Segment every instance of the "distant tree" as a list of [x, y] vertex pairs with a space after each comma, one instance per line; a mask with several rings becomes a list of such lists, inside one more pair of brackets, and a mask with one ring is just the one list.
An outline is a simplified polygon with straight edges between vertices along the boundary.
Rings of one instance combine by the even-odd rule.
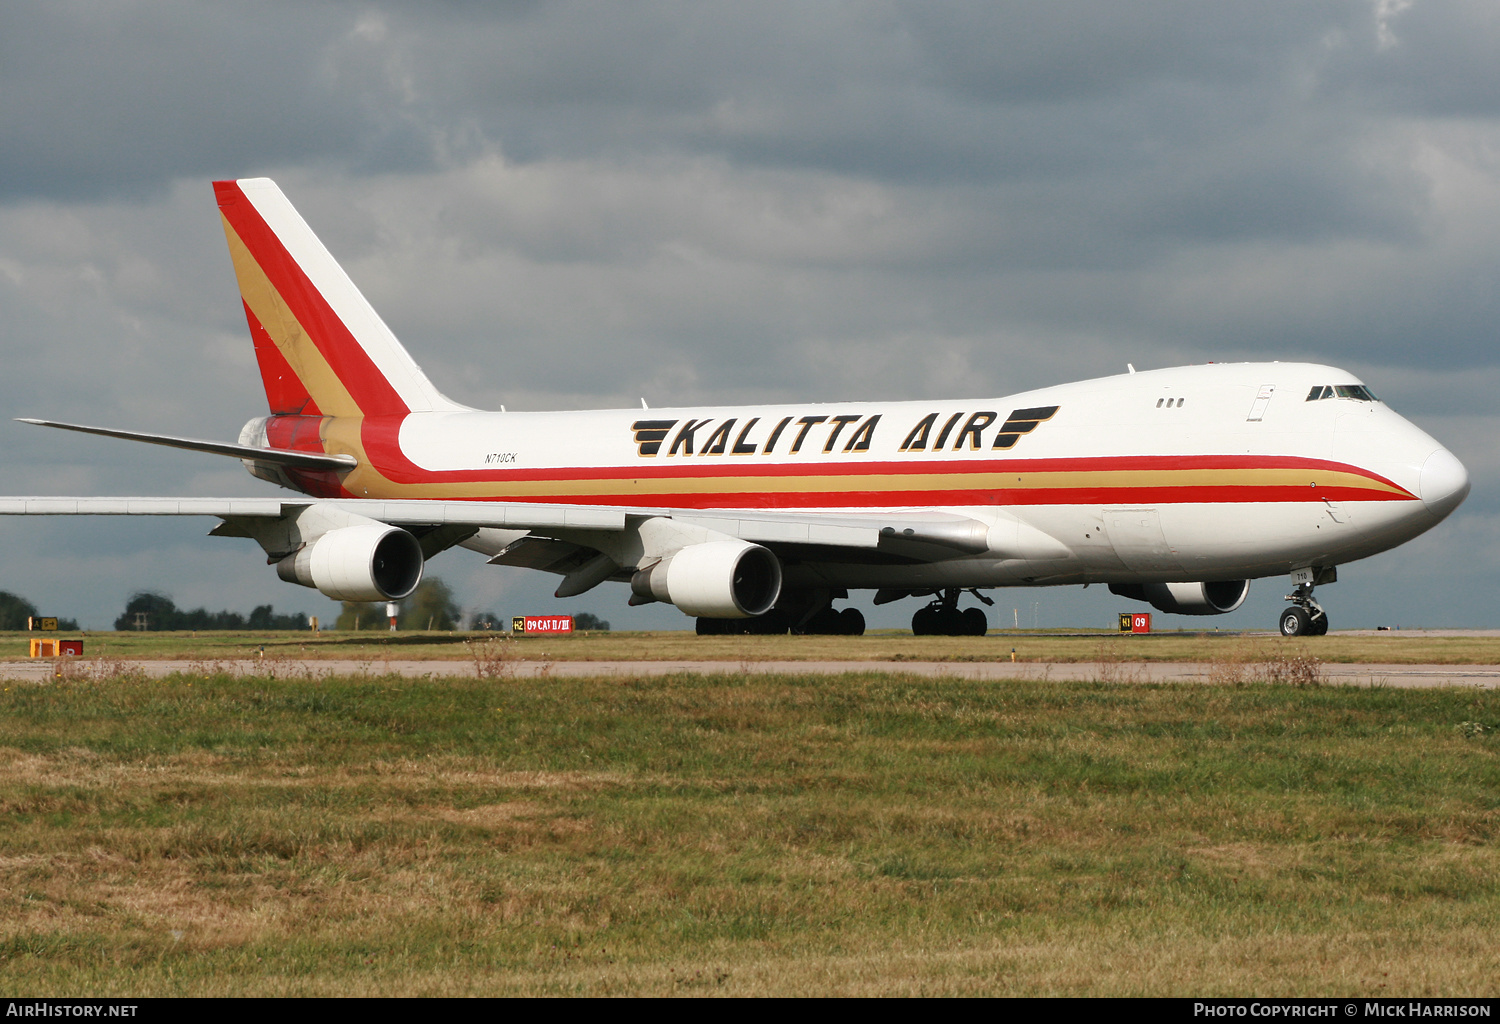
[[575, 629], [580, 630], [609, 631], [611, 627], [609, 622], [591, 613], [581, 611], [573, 616]]
[[423, 580], [414, 593], [401, 602], [398, 623], [398, 628], [416, 630], [451, 630], [456, 628], [461, 612], [454, 599], [451, 587], [438, 577], [428, 577]]
[[[413, 594], [398, 602], [397, 628], [407, 630], [451, 630], [456, 628], [461, 617], [461, 611], [455, 601], [450, 587], [437, 576], [425, 577]], [[388, 625], [384, 602], [367, 603], [355, 602], [344, 602], [335, 625], [335, 629], [386, 629]]]
[[496, 613], [491, 611], [473, 613], [469, 618], [468, 626], [469, 630], [495, 630], [503, 628], [504, 620]]
[[266, 604], [253, 609], [247, 620], [247, 627], [251, 630], [295, 630], [309, 627], [308, 618], [303, 612], [275, 615], [272, 605]]
[[227, 611], [211, 612], [202, 607], [192, 610], [178, 610], [175, 616], [165, 618], [162, 625], [154, 628], [165, 630], [242, 630], [246, 628], [246, 617], [240, 613]]
[[27, 618], [38, 614], [35, 606], [26, 599], [6, 591], [0, 591], [0, 630], [25, 630], [28, 626]]
[[145, 627], [149, 630], [160, 630], [174, 627], [162, 625], [163, 621], [174, 621], [178, 613], [174, 601], [164, 594], [142, 591], [134, 594], [127, 603], [124, 613], [114, 621], [114, 629], [122, 631], [137, 629], [137, 616], [141, 614], [145, 615]]
[[383, 605], [359, 602], [343, 602], [334, 628], [340, 630], [351, 630], [363, 628], [383, 628], [386, 624], [383, 612]]
[[116, 630], [136, 630], [137, 614], [144, 613], [145, 628], [150, 631], [189, 630], [298, 630], [307, 628], [307, 616], [301, 612], [277, 616], [271, 605], [258, 606], [247, 619], [242, 613], [227, 611], [210, 612], [205, 608], [179, 610], [171, 598], [164, 594], [142, 591], [132, 596], [124, 613], [113, 623]]

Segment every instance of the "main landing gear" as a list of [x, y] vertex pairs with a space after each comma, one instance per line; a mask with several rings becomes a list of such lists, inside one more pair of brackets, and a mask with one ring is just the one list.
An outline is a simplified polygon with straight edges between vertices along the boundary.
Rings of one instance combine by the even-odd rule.
[[802, 625], [792, 627], [792, 632], [807, 635], [835, 635], [860, 636], [864, 633], [866, 624], [862, 611], [849, 606], [839, 611], [829, 606], [816, 613]]
[[1285, 596], [1285, 600], [1292, 602], [1292, 606], [1283, 612], [1279, 621], [1280, 632], [1285, 636], [1315, 636], [1327, 634], [1329, 622], [1325, 611], [1312, 596], [1314, 585], [1309, 582], [1300, 582], [1295, 587], [1293, 593]]
[[702, 617], [696, 619], [697, 635], [783, 635], [789, 632], [801, 635], [831, 635], [862, 636], [866, 625], [862, 612], [856, 608], [835, 609], [826, 603], [818, 611], [796, 615], [781, 607], [758, 617], [742, 619], [717, 619]]
[[[962, 588], [947, 588], [931, 603], [918, 610], [913, 616], [911, 627], [914, 635], [972, 636], [984, 636], [988, 629], [988, 620], [982, 609], [973, 607], [961, 611], [956, 607]], [[984, 605], [993, 605], [993, 601], [974, 590], [970, 590]]]

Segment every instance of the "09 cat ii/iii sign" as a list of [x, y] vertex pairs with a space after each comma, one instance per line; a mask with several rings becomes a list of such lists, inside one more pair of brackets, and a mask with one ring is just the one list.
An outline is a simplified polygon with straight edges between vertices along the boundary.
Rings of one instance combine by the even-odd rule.
[[571, 634], [574, 630], [574, 621], [572, 616], [518, 616], [512, 618], [512, 632], [517, 635], [528, 634]]

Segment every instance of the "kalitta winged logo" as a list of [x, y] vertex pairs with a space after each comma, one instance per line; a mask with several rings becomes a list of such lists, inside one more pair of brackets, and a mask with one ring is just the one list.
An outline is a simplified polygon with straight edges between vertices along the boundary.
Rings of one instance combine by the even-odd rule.
[[1034, 430], [1040, 423], [1050, 419], [1057, 412], [1059, 406], [1031, 408], [1013, 411], [1002, 426], [994, 441], [993, 449], [1008, 449], [1014, 446], [1021, 436]]
[[663, 442], [671, 428], [678, 422], [674, 419], [669, 420], [638, 420], [632, 425], [639, 455], [643, 457], [653, 457], [657, 455]]

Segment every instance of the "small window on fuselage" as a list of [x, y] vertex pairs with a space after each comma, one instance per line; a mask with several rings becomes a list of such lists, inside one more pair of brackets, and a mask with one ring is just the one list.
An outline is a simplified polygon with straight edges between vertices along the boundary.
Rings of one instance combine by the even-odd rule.
[[1323, 396], [1323, 386], [1319, 385], [1317, 386], [1313, 386], [1307, 396], [1306, 401], [1315, 401], [1321, 399]]
[[1342, 385], [1336, 386], [1335, 390], [1339, 398], [1346, 398], [1361, 401], [1373, 402], [1377, 400], [1373, 393], [1363, 385]]

